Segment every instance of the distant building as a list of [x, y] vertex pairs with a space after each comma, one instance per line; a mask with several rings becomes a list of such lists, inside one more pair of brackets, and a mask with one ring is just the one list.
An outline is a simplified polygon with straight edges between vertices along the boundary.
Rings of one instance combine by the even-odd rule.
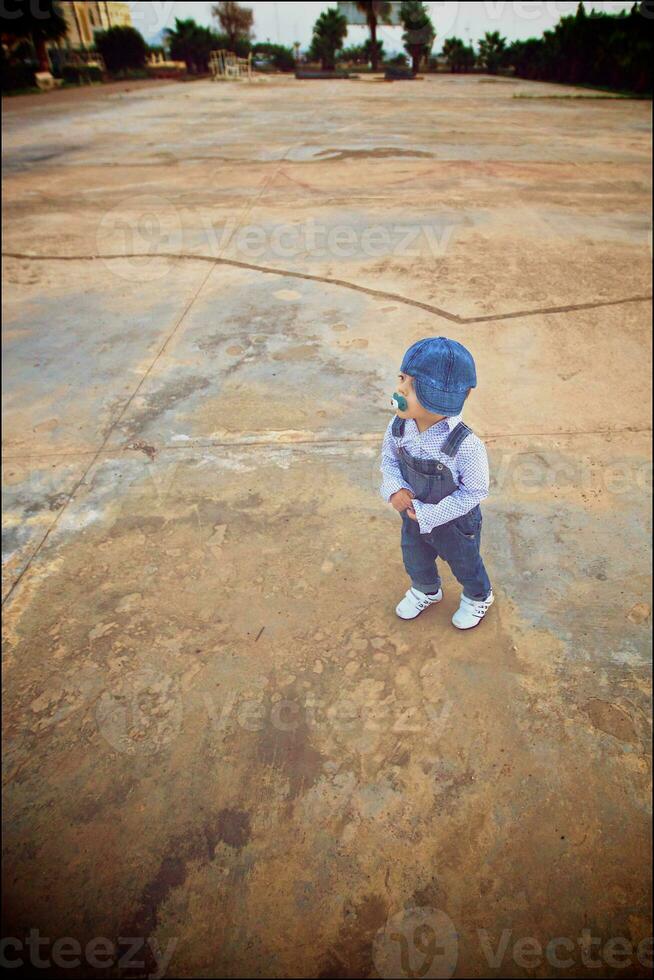
[[93, 47], [95, 33], [116, 26], [133, 26], [129, 4], [125, 2], [74, 2], [74, 0], [59, 0], [59, 6], [68, 26], [67, 33], [58, 46], [66, 48], [81, 49]]

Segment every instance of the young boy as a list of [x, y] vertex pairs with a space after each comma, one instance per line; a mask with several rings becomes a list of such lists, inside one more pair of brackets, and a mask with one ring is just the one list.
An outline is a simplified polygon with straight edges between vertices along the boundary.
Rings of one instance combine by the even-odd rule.
[[459, 343], [445, 337], [434, 337], [417, 341], [406, 352], [401, 366], [398, 385], [391, 402], [396, 411], [383, 440], [381, 469], [383, 477], [380, 493], [402, 516], [401, 543], [404, 565], [412, 584], [396, 608], [397, 615], [403, 619], [414, 619], [426, 608], [442, 599], [441, 581], [435, 559], [441, 555], [463, 587], [460, 606], [451, 619], [455, 627], [466, 630], [479, 624], [494, 600], [491, 585], [479, 551], [482, 520], [480, 501], [489, 495], [488, 460], [484, 444], [461, 419], [462, 408], [471, 388], [477, 385], [474, 361], [469, 351]]

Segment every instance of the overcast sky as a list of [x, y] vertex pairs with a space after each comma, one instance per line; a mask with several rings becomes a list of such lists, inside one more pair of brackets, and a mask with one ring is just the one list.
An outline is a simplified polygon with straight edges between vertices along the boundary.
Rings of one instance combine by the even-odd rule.
[[[471, 2], [428, 2], [437, 35], [435, 50], [440, 50], [444, 38], [455, 35], [476, 43], [486, 31], [497, 30], [510, 41], [539, 35], [557, 23], [560, 17], [576, 10], [577, 2]], [[256, 1], [242, 4], [253, 9], [256, 40], [290, 45], [297, 40], [305, 47], [310, 43], [313, 24], [321, 12], [336, 3], [304, 2], [273, 2], [269, 0]], [[129, 4], [134, 25], [148, 39], [166, 27], [174, 27], [175, 18], [194, 18], [199, 24], [217, 26], [211, 15], [212, 3], [165, 0], [161, 2], [146, 2], [133, 0]], [[401, 28], [382, 26], [379, 32], [387, 51], [402, 50]], [[632, 3], [585, 3], [586, 9], [614, 13], [631, 8]], [[367, 29], [359, 27], [349, 27], [347, 44], [361, 43], [367, 36]]]

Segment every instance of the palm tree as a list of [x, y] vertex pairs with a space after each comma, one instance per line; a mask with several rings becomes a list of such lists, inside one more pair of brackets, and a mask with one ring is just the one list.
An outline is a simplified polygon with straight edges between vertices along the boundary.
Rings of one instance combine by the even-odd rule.
[[467, 46], [460, 38], [454, 37], [446, 39], [443, 45], [442, 54], [445, 58], [451, 71], [454, 72], [467, 71], [474, 66], [475, 58], [474, 50], [471, 46]]
[[507, 54], [506, 43], [506, 39], [500, 36], [499, 31], [493, 32], [486, 32], [483, 39], [479, 43], [479, 61], [488, 73], [493, 74], [497, 74], [498, 70], [506, 63]]
[[67, 24], [58, 4], [55, 0], [45, 0], [39, 4], [28, 3], [21, 5], [20, 10], [12, 10], [11, 18], [3, 16], [2, 31], [2, 36], [13, 43], [23, 39], [31, 39], [39, 65], [39, 71], [50, 72], [50, 65], [47, 52], [46, 42], [59, 40], [67, 34]]
[[320, 59], [323, 70], [335, 70], [335, 52], [342, 48], [344, 40], [347, 34], [347, 19], [335, 8], [329, 8], [320, 15], [314, 25], [312, 40], [308, 57]]
[[211, 51], [220, 46], [220, 40], [211, 29], [196, 23], [192, 18], [186, 19], [175, 18], [175, 29], [165, 28], [164, 34], [172, 59], [186, 62], [188, 73], [200, 73], [207, 72]]
[[404, 0], [401, 5], [400, 16], [404, 27], [403, 40], [405, 49], [412, 59], [412, 70], [414, 75], [418, 73], [423, 57], [429, 54], [436, 35], [428, 10], [422, 0]]
[[370, 32], [371, 52], [371, 66], [373, 71], [377, 71], [379, 64], [379, 50], [377, 44], [377, 27], [380, 19], [385, 23], [390, 23], [392, 8], [391, 3], [386, 0], [370, 0], [367, 2], [357, 2], [356, 6], [366, 17], [367, 24]]
[[442, 51], [442, 55], [446, 60], [451, 72], [456, 72], [459, 66], [462, 48], [464, 48], [464, 42], [459, 38], [453, 36], [444, 41]]

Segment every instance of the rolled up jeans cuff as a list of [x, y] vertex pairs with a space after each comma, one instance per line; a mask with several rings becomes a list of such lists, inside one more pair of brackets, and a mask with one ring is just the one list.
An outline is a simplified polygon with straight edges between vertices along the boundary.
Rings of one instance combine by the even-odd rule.
[[412, 587], [425, 594], [437, 593], [441, 587], [441, 579], [440, 578], [430, 583], [420, 583], [412, 579], [411, 581]]

